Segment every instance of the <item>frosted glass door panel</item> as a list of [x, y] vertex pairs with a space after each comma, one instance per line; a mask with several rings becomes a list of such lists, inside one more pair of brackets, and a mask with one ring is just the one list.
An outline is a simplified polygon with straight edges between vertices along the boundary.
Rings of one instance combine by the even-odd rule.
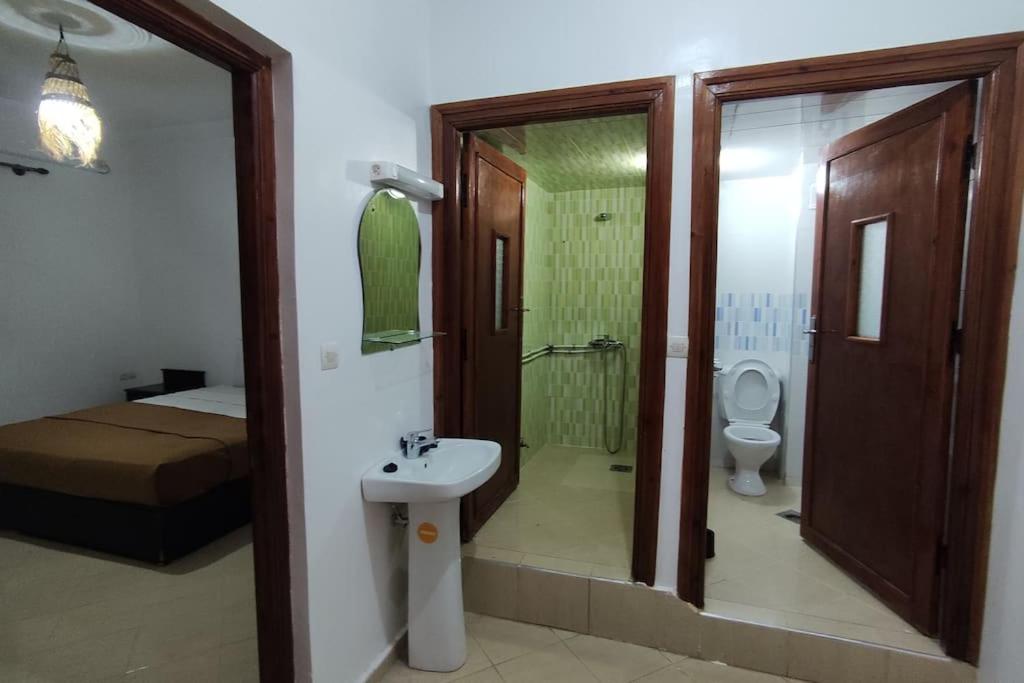
[[495, 330], [502, 330], [507, 327], [505, 298], [506, 294], [506, 270], [505, 266], [507, 237], [497, 236], [495, 243], [494, 291], [495, 295]]
[[856, 336], [873, 339], [880, 339], [881, 333], [887, 241], [888, 222], [884, 220], [863, 224], [860, 228], [860, 265], [857, 314], [855, 332]]

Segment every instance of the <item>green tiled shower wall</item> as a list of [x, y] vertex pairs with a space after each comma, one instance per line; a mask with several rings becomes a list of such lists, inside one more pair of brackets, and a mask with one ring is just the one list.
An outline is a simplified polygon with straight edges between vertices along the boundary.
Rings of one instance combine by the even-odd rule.
[[[418, 288], [420, 261], [420, 243], [418, 219], [409, 199], [392, 197], [387, 190], [380, 190], [372, 197], [364, 211], [360, 226], [358, 244], [364, 303], [364, 335], [392, 330], [415, 330], [419, 329], [418, 310], [419, 301]], [[389, 349], [381, 344], [363, 343], [363, 352], [370, 353]]]
[[[549, 193], [528, 180], [524, 272], [524, 303], [530, 310], [524, 321], [524, 353], [548, 344], [583, 344], [605, 333], [624, 342], [627, 383], [623, 452], [635, 453], [636, 439], [645, 192], [642, 186]], [[604, 448], [604, 363], [609, 363], [611, 436], [617, 437], [622, 359], [618, 353], [545, 356], [523, 367], [522, 434], [530, 449], [523, 449], [523, 462], [546, 443]], [[594, 220], [603, 211], [611, 215], [608, 221]]]

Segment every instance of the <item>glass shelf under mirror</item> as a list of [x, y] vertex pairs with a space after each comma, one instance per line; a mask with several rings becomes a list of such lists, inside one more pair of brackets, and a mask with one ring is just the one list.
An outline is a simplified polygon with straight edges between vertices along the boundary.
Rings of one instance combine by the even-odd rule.
[[415, 343], [423, 340], [445, 335], [445, 332], [411, 330], [389, 330], [370, 334], [363, 336], [363, 342], [367, 344], [378, 344], [394, 348], [408, 344]]

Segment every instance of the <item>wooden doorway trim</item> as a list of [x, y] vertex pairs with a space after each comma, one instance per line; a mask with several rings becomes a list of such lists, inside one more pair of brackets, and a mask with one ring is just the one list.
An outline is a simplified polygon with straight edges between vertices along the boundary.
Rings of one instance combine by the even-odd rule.
[[94, 4], [232, 73], [232, 85], [244, 359], [246, 383], [247, 435], [251, 464], [254, 567], [255, 574], [260, 678], [264, 681], [294, 681], [294, 640], [292, 616], [285, 426], [279, 278], [272, 79], [270, 57], [238, 39], [200, 15], [173, 0], [91, 0]]
[[648, 114], [648, 162], [646, 196], [642, 328], [633, 555], [632, 566], [634, 580], [654, 585], [661, 472], [661, 458], [665, 384], [672, 157], [675, 77], [664, 77], [443, 104], [431, 107], [433, 177], [446, 185], [446, 199], [433, 205], [433, 247], [434, 327], [449, 333], [435, 340], [435, 426], [439, 434], [454, 436], [462, 435], [462, 333], [464, 329], [462, 255], [460, 139], [462, 132], [550, 121], [639, 113]]
[[689, 320], [690, 354], [687, 377], [678, 585], [680, 597], [703, 607], [711, 419], [714, 304], [716, 278], [721, 111], [724, 103], [737, 100], [820, 92], [839, 92], [973, 78], [981, 79], [978, 173], [970, 221], [962, 345], [950, 487], [945, 575], [942, 580], [940, 638], [949, 655], [976, 663], [979, 655], [1001, 406], [1005, 376], [1010, 307], [1021, 217], [1021, 199], [1024, 177], [1024, 33], [1014, 33], [701, 73], [694, 76], [693, 164]]

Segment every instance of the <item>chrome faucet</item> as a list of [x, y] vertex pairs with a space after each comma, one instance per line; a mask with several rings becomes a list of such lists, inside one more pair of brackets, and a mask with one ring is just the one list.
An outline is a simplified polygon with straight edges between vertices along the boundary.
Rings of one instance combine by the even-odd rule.
[[414, 431], [408, 433], [400, 439], [400, 446], [403, 456], [407, 459], [415, 459], [420, 457], [430, 450], [438, 447], [439, 443], [432, 433], [433, 429], [426, 429], [422, 430]]

